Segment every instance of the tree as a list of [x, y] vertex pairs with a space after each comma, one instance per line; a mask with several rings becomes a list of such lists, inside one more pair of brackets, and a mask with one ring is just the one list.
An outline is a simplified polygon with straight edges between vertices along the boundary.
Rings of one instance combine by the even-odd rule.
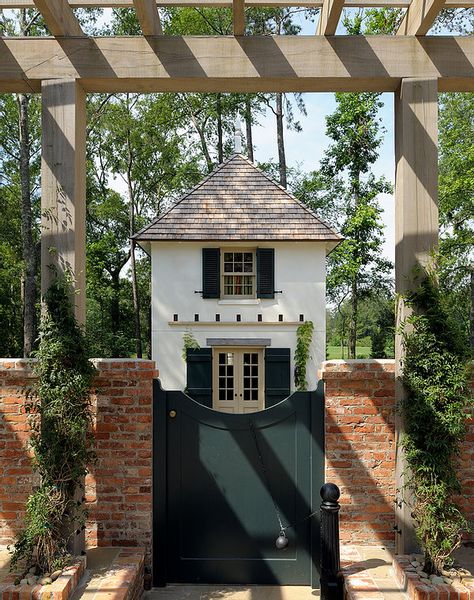
[[[377, 150], [381, 142], [381, 128], [377, 113], [381, 105], [378, 95], [371, 93], [354, 94], [336, 94], [337, 109], [327, 119], [327, 134], [333, 141], [321, 163], [321, 173], [326, 181], [333, 181], [339, 195], [339, 214], [345, 215], [340, 230], [346, 239], [329, 255], [327, 285], [329, 297], [336, 305], [340, 305], [346, 298], [350, 298], [351, 310], [349, 329], [349, 358], [356, 358], [358, 302], [375, 288], [384, 289], [392, 265], [380, 255], [383, 238], [383, 226], [381, 220], [381, 211], [377, 199], [379, 194], [391, 192], [391, 185], [383, 178], [378, 179], [369, 171], [377, 156]], [[335, 193], [331, 197], [337, 202]]]
[[[21, 93], [13, 95], [3, 95], [0, 101], [0, 110], [2, 125], [0, 129], [0, 152], [4, 181], [11, 189], [15, 189], [21, 201], [22, 285], [23, 356], [28, 357], [33, 349], [37, 334], [36, 306], [37, 302], [37, 266], [38, 212], [34, 210], [38, 202], [40, 127], [40, 100], [32, 94]], [[17, 15], [9, 18], [2, 14], [0, 29], [3, 35], [19, 35], [26, 36], [44, 33], [45, 29], [39, 14], [36, 10], [20, 10]]]
[[[135, 94], [125, 94], [111, 97], [94, 96], [89, 107], [91, 127], [88, 137], [89, 172], [88, 183], [88, 256], [90, 271], [88, 289], [92, 295], [87, 316], [90, 322], [102, 322], [105, 314], [108, 334], [102, 337], [103, 345], [96, 349], [126, 354], [130, 338], [135, 339], [135, 352], [138, 357], [143, 356], [144, 334], [148, 326], [148, 318], [142, 319], [142, 304], [149, 305], [149, 300], [141, 294], [150, 290], [138, 283], [142, 270], [140, 254], [132, 241], [129, 247], [129, 238], [148, 222], [160, 214], [165, 207], [185, 189], [195, 184], [201, 176], [196, 158], [189, 153], [186, 142], [173, 120], [172, 95], [166, 94], [143, 96]], [[120, 180], [122, 188], [119, 192], [110, 189], [113, 175]], [[128, 263], [130, 267], [129, 278], [123, 278], [122, 271]], [[130, 293], [132, 304], [123, 300], [126, 293]], [[131, 320], [135, 324], [132, 332], [126, 328]]]
[[439, 250], [440, 284], [453, 311], [458, 317], [458, 322], [461, 326], [467, 341], [470, 328], [471, 347], [474, 351], [474, 323], [472, 313], [474, 305], [474, 284], [472, 276], [474, 237], [473, 201], [474, 197], [474, 148], [472, 142], [474, 134], [474, 99], [471, 94], [444, 94], [440, 95], [439, 114], [439, 201], [440, 241]]

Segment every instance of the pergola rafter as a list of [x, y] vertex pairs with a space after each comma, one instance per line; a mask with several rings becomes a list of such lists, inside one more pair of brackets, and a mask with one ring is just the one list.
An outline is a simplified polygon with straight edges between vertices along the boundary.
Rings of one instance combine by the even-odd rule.
[[134, 5], [138, 20], [142, 30], [143, 35], [148, 36], [153, 36], [162, 35], [163, 32], [157, 6], [155, 0], [133, 0]]
[[83, 36], [85, 35], [76, 16], [71, 7], [66, 0], [34, 0], [34, 4], [41, 13], [49, 30], [54, 37], [77, 36]]
[[406, 12], [398, 30], [396, 35], [412, 35], [421, 36], [426, 34], [433, 24], [440, 11], [445, 7], [445, 0], [412, 0]]

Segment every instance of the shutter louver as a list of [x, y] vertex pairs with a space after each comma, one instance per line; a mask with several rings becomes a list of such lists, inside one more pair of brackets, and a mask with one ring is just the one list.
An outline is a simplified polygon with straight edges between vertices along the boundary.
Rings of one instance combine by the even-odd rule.
[[267, 408], [287, 398], [290, 394], [290, 348], [272, 348], [270, 347], [265, 350], [265, 407]]
[[220, 298], [220, 248], [202, 248], [202, 276], [203, 298]]
[[257, 298], [274, 298], [274, 290], [275, 286], [274, 277], [274, 248], [257, 248]]
[[199, 348], [197, 349], [188, 349], [186, 358], [187, 368], [187, 381], [186, 390], [187, 394], [197, 402], [205, 406], [212, 408], [212, 348]]

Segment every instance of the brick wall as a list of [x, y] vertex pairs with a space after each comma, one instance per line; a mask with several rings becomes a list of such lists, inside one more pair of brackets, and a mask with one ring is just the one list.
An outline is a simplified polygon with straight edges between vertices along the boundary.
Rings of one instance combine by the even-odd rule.
[[[100, 360], [94, 361], [99, 372], [95, 382], [97, 393], [92, 399], [94, 408], [97, 461], [86, 479], [86, 499], [89, 511], [86, 538], [88, 546], [102, 545], [139, 546], [149, 549], [151, 537], [152, 413], [152, 379], [157, 376], [154, 362], [145, 360]], [[28, 427], [24, 410], [24, 387], [32, 378], [31, 361], [1, 359], [0, 364], [0, 471], [3, 480], [0, 489], [0, 545], [11, 543], [22, 525], [25, 501], [34, 483], [27, 451]]]
[[[336, 483], [341, 489], [341, 538], [343, 542], [394, 545], [394, 520], [393, 505], [395, 492], [394, 473], [394, 361], [358, 361], [332, 361], [323, 363], [320, 374], [326, 385], [326, 480]], [[98, 360], [97, 395], [93, 398], [98, 461], [86, 479], [86, 498], [90, 513], [86, 536], [88, 545], [122, 545], [150, 547], [152, 506], [151, 493], [152, 458], [152, 380], [157, 374], [152, 361], [128, 360]], [[25, 501], [34, 483], [27, 451], [28, 428], [24, 411], [24, 386], [32, 379], [31, 362], [12, 359], [0, 359], [0, 473], [2, 477], [0, 489], [0, 546], [12, 542], [23, 521]], [[460, 471], [463, 484], [462, 502], [467, 516], [474, 521], [474, 419], [470, 418], [460, 458]]]
[[[395, 360], [337, 360], [324, 362], [319, 373], [325, 384], [326, 422], [326, 480], [336, 483], [341, 488], [341, 538], [343, 542], [363, 544], [383, 544], [390, 547], [394, 545], [395, 455], [394, 423], [395, 419]], [[474, 427], [474, 408], [467, 423], [467, 434], [461, 451], [459, 475], [464, 489], [460, 500], [467, 518], [474, 522]], [[470, 386], [474, 391], [474, 379]]]
[[29, 429], [23, 407], [24, 403], [24, 395], [23, 388], [31, 379], [32, 375], [29, 361], [9, 359], [0, 359], [0, 519], [0, 545], [10, 544], [23, 524], [25, 503], [35, 481], [32, 474], [31, 461], [28, 455], [27, 446], [29, 435]]
[[342, 542], [365, 544], [376, 543], [392, 546], [394, 542], [394, 497], [395, 493], [394, 470], [395, 452], [394, 419], [395, 392], [394, 387], [394, 360], [380, 360], [366, 361], [356, 360], [352, 361], [329, 361], [322, 364], [320, 375], [325, 384], [326, 418], [326, 480], [337, 484], [341, 491], [341, 506], [340, 517]]

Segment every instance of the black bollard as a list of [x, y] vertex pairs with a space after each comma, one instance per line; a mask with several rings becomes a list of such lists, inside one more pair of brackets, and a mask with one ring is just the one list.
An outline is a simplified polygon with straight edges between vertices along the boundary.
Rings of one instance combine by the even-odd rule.
[[320, 580], [321, 596], [321, 600], [343, 600], [343, 578], [340, 571], [339, 525], [339, 514], [340, 506], [338, 502], [340, 495], [339, 489], [335, 484], [327, 483], [321, 487], [320, 494], [323, 501], [321, 505], [321, 575]]

